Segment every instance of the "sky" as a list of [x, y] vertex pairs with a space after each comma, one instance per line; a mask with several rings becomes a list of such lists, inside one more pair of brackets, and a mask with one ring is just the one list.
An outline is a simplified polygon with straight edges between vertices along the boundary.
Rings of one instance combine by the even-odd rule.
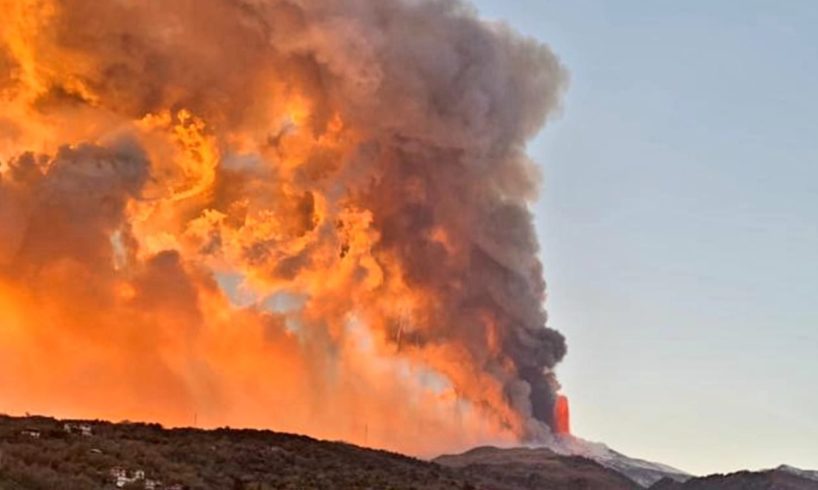
[[531, 144], [531, 154], [542, 167], [545, 188], [535, 210], [549, 290], [549, 323], [568, 337], [569, 353], [558, 373], [571, 402], [573, 433], [631, 455], [659, 461], [696, 473], [766, 468], [784, 463], [818, 469], [818, 117], [818, 4], [812, 1], [741, 1], [475, 0], [483, 17], [504, 21], [551, 46], [570, 72], [571, 83], [561, 112]]

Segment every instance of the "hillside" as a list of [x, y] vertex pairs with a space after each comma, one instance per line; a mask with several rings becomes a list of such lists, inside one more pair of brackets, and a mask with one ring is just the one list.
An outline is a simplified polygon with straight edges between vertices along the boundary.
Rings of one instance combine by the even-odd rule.
[[469, 473], [489, 476], [497, 480], [510, 483], [521, 488], [539, 489], [548, 488], [572, 488], [581, 489], [592, 488], [620, 490], [641, 488], [635, 483], [626, 477], [591, 460], [576, 456], [561, 456], [548, 449], [542, 448], [533, 449], [525, 448], [501, 449], [490, 447], [480, 447], [459, 455], [449, 455], [438, 457], [434, 461], [445, 466], [462, 469]]
[[683, 471], [665, 464], [645, 460], [628, 456], [612, 449], [603, 443], [589, 441], [573, 436], [560, 438], [553, 447], [558, 454], [565, 455], [578, 455], [592, 460], [606, 468], [614, 471], [625, 476], [642, 487], [648, 487], [664, 478], [668, 478], [680, 482], [685, 481], [694, 476]]
[[308, 437], [264, 431], [222, 429], [210, 431], [191, 429], [166, 429], [154, 424], [65, 421], [41, 417], [14, 418], [0, 416], [0, 490], [55, 489], [75, 490], [116, 488], [117, 477], [124, 488], [205, 489], [290, 489], [295, 490], [328, 489], [415, 490], [530, 490], [548, 488], [625, 489], [634, 487], [627, 479], [584, 458], [558, 456], [545, 450], [531, 451], [526, 458], [520, 458], [526, 450], [509, 453], [501, 468], [487, 461], [470, 463], [467, 458], [489, 454], [483, 449], [456, 458], [443, 459], [445, 466], [392, 453], [362, 448], [343, 443], [320, 441]]
[[694, 478], [682, 483], [668, 479], [664, 479], [651, 486], [649, 490], [814, 490], [818, 489], [818, 473], [811, 471], [805, 471], [786, 466], [782, 466], [776, 469], [756, 472], [742, 471], [729, 474], [719, 474], [702, 477]]
[[307, 437], [263, 431], [222, 429], [211, 431], [188, 429], [166, 430], [157, 425], [96, 422], [85, 422], [91, 429], [93, 435], [67, 434], [62, 421], [48, 418], [4, 418], [0, 419], [0, 486], [3, 490], [24, 489], [85, 489], [114, 488], [113, 470], [119, 468], [125, 471], [125, 479], [133, 479], [137, 471], [144, 471], [144, 478], [124, 486], [131, 488], [146, 488], [161, 482], [161, 488], [220, 489], [377, 489], [459, 489], [476, 488], [462, 474], [433, 464], [386, 452], [365, 449], [342, 443], [318, 441]]
[[[0, 490], [88, 490], [121, 488], [162, 490], [207, 489], [246, 490], [278, 489], [286, 490], [519, 490], [574, 489], [599, 490], [628, 490], [644, 488], [606, 465], [583, 457], [562, 455], [546, 449], [480, 447], [459, 455], [441, 456], [430, 462], [384, 451], [363, 448], [340, 442], [321, 441], [304, 436], [254, 430], [233, 430], [165, 429], [156, 424], [124, 423], [117, 424], [101, 421], [64, 421], [43, 417], [19, 418], [0, 416]], [[818, 490], [818, 473], [782, 466], [774, 470], [692, 478], [683, 483], [666, 478], [649, 487], [654, 490]]]

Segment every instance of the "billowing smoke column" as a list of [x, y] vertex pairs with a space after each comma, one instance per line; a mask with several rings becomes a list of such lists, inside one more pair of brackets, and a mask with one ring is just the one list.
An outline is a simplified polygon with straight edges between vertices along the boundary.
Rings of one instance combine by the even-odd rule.
[[481, 22], [466, 4], [441, 0], [0, 0], [5, 17], [0, 31], [0, 409], [57, 412], [68, 415], [150, 419], [185, 425], [195, 413], [206, 425], [258, 425], [359, 441], [366, 423], [371, 444], [418, 452], [488, 440], [547, 440], [553, 421], [557, 384], [551, 370], [566, 354], [563, 336], [545, 326], [545, 289], [529, 204], [537, 195], [538, 173], [525, 154], [525, 144], [556, 106], [567, 76], [549, 49], [500, 25]]

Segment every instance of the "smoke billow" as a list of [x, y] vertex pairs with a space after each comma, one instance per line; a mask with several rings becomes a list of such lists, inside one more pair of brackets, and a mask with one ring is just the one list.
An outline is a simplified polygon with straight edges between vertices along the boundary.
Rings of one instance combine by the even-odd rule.
[[0, 339], [0, 408], [76, 415], [150, 419], [180, 426], [196, 414], [201, 423], [267, 426], [418, 452], [483, 440], [548, 439], [557, 387], [552, 370], [567, 352], [562, 335], [546, 327], [545, 287], [529, 205], [537, 194], [538, 174], [524, 147], [556, 107], [567, 76], [550, 49], [501, 25], [481, 22], [467, 5], [450, 0], [108, 0], [0, 0], [6, 18], [0, 27]]

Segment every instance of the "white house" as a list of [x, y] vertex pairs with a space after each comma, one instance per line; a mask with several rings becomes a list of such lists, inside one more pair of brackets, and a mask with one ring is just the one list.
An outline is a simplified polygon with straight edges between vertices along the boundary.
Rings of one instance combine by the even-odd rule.
[[[115, 467], [110, 470], [110, 474], [114, 480], [115, 484], [118, 488], [122, 488], [126, 485], [132, 483], [145, 480], [145, 474], [144, 470], [137, 470], [130, 472], [123, 468], [119, 467]], [[148, 482], [151, 482], [153, 489], [157, 488], [157, 482], [152, 480], [147, 480], [145, 483], [145, 488], [148, 488]]]
[[161, 481], [150, 479], [145, 479], [144, 484], [144, 486], [145, 490], [156, 490], [162, 487], [162, 485]]
[[41, 433], [39, 430], [31, 429], [26, 429], [21, 431], [22, 435], [37, 439], [41, 438]]
[[83, 436], [88, 437], [93, 435], [93, 431], [92, 426], [87, 424], [65, 423], [64, 426], [64, 432], [71, 434], [79, 434]]

